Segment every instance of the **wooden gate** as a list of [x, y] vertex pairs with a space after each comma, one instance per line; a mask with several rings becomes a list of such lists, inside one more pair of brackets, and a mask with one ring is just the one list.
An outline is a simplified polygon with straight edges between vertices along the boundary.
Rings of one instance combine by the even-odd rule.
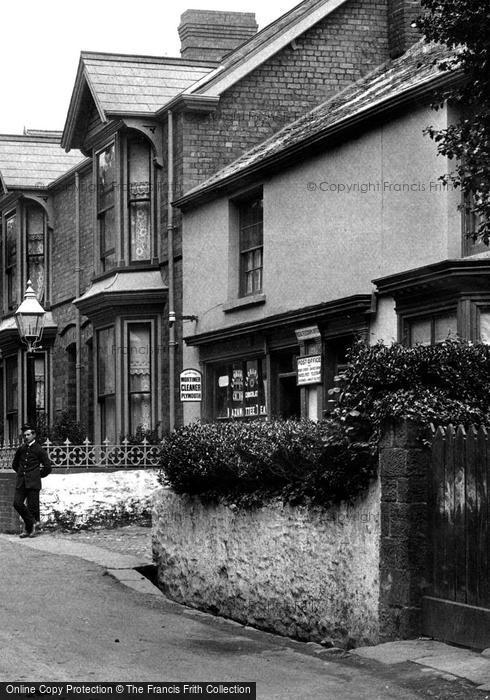
[[456, 430], [450, 425], [447, 429], [437, 428], [432, 447], [432, 482], [430, 490], [431, 549], [430, 574], [430, 594], [424, 597], [423, 606], [424, 633], [440, 640], [452, 642], [479, 649], [490, 647], [490, 609], [489, 514], [490, 454], [487, 430], [483, 427], [476, 429], [472, 427], [465, 431], [461, 425]]

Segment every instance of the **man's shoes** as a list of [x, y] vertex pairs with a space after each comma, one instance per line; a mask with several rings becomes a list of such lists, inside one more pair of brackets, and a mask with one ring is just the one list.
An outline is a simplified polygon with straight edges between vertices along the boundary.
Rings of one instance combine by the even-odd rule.
[[37, 533], [36, 530], [36, 523], [34, 523], [32, 528], [31, 530], [27, 530], [27, 529], [22, 533], [20, 534], [20, 538], [31, 538], [35, 537]]

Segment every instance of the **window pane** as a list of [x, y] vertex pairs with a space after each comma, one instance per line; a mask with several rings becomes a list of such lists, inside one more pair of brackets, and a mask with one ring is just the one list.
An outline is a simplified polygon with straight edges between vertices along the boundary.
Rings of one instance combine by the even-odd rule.
[[115, 396], [108, 396], [100, 401], [101, 419], [101, 437], [103, 441], [107, 439], [114, 444], [116, 438], [115, 431]]
[[101, 249], [100, 252], [104, 270], [110, 269], [116, 264], [115, 245], [115, 210], [113, 208], [104, 212], [99, 219], [100, 245]]
[[27, 274], [37, 295], [38, 299], [42, 299], [44, 295], [45, 273], [44, 248], [45, 215], [43, 210], [39, 207], [29, 206], [26, 211], [27, 245]]
[[150, 326], [147, 324], [131, 324], [129, 327], [129, 384], [131, 392], [150, 391], [150, 355], [151, 351], [150, 342]]
[[128, 342], [129, 404], [130, 429], [133, 433], [140, 427], [144, 429], [150, 429], [152, 424], [151, 413], [151, 326], [147, 323], [135, 323], [128, 326]]
[[150, 197], [150, 145], [143, 139], [133, 138], [128, 141], [128, 164], [129, 186], [130, 199], [138, 199], [142, 198], [147, 199]]
[[132, 433], [136, 432], [140, 428], [147, 430], [151, 428], [151, 398], [150, 394], [132, 394], [130, 397], [129, 412], [130, 410], [130, 429]]
[[448, 314], [443, 316], [436, 316], [434, 326], [434, 342], [436, 343], [441, 342], [450, 338], [455, 338], [457, 335], [457, 319], [455, 315]]
[[490, 344], [490, 312], [480, 312], [480, 339], [482, 343]]
[[98, 192], [98, 210], [114, 205], [114, 182], [115, 178], [114, 157], [114, 144], [112, 144], [98, 155], [97, 166]]
[[215, 397], [215, 418], [226, 418], [230, 417], [229, 408], [229, 392], [231, 384], [229, 370], [228, 366], [221, 366], [216, 368], [215, 373], [215, 385], [214, 389]]
[[136, 261], [151, 260], [151, 207], [149, 201], [135, 201], [130, 204], [131, 249], [131, 260]]
[[414, 346], [415, 344], [430, 345], [431, 343], [431, 319], [422, 319], [424, 320], [414, 321], [410, 323], [410, 345]]
[[113, 327], [98, 331], [98, 355], [97, 359], [98, 371], [98, 392], [99, 396], [107, 394], [111, 394], [115, 392], [115, 356], [114, 333]]
[[19, 304], [17, 284], [17, 218], [14, 214], [6, 220], [6, 239], [5, 262], [5, 269], [7, 292], [7, 303], [9, 310], [15, 307]]
[[234, 362], [232, 369], [232, 390], [231, 413], [231, 417], [238, 418], [243, 417], [244, 413], [243, 401], [244, 399], [244, 376], [243, 367], [241, 362]]

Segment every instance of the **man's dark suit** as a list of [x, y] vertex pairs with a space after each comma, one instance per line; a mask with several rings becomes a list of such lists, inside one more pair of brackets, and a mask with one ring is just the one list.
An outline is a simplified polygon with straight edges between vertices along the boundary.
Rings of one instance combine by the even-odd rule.
[[[14, 507], [24, 521], [27, 533], [32, 531], [35, 523], [39, 521], [39, 493], [41, 489], [41, 478], [47, 475], [51, 470], [51, 465], [47, 453], [35, 440], [29, 444], [23, 444], [17, 450], [12, 465], [17, 474]], [[27, 499], [27, 508], [24, 504]]]

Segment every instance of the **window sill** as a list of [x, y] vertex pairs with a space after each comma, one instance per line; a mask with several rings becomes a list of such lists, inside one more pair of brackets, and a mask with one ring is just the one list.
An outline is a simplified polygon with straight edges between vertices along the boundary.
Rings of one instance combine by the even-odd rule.
[[227, 301], [223, 306], [223, 312], [226, 313], [239, 310], [253, 306], [264, 304], [266, 301], [266, 294], [256, 294], [252, 295], [238, 298]]

